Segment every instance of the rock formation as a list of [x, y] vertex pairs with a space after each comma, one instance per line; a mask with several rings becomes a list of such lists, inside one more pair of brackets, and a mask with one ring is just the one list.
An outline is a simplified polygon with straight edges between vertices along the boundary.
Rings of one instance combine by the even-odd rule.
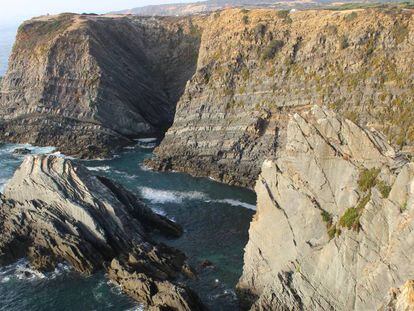
[[77, 271], [84, 274], [91, 274], [97, 270], [105, 268], [110, 278], [122, 287], [124, 291], [138, 301], [155, 310], [164, 310], [168, 308], [179, 310], [199, 310], [203, 308], [196, 295], [188, 288], [172, 281], [184, 275], [191, 275], [191, 270], [186, 263], [186, 256], [179, 251], [153, 241], [149, 233], [155, 229], [167, 235], [178, 236], [182, 233], [180, 226], [164, 217], [154, 213], [130, 192], [106, 178], [92, 175], [87, 169], [69, 160], [53, 156], [28, 156], [6, 186], [0, 201], [0, 264], [4, 265], [26, 256], [34, 267], [41, 270], [52, 269], [60, 262], [67, 262]]
[[209, 176], [230, 184], [253, 187], [264, 159], [273, 155], [278, 142], [278, 133], [285, 127], [287, 114], [315, 104], [328, 106], [357, 123], [381, 130], [393, 144], [410, 151], [414, 142], [413, 76], [414, 40], [414, 19], [412, 10], [386, 9], [375, 9], [348, 11], [305, 11], [290, 13], [286, 11], [264, 10], [235, 10], [212, 13], [204, 24], [196, 73], [188, 84], [178, 104], [173, 126], [168, 131], [151, 164], [155, 168], [182, 171], [196, 175]]
[[[414, 166], [396, 153], [378, 132], [362, 128], [328, 110], [316, 106], [309, 110], [292, 115], [283, 136], [283, 145], [279, 146], [274, 158], [265, 161], [255, 187], [258, 196], [257, 211], [249, 229], [249, 241], [245, 249], [243, 274], [238, 285], [239, 292], [247, 304], [252, 303], [251, 310], [377, 310], [386, 306], [400, 310], [409, 310], [413, 308], [412, 281], [414, 277], [414, 257], [412, 253], [414, 242]], [[386, 299], [391, 292], [391, 299]]]
[[62, 14], [57, 16], [44, 16], [27, 21], [20, 26], [10, 60], [10, 66], [2, 82], [0, 105], [0, 140], [55, 146], [66, 154], [85, 158], [106, 156], [119, 147], [132, 142], [131, 138], [160, 135], [172, 124], [176, 103], [182, 93], [186, 82], [194, 74], [199, 44], [199, 31], [192, 18], [140, 18], [132, 17]]

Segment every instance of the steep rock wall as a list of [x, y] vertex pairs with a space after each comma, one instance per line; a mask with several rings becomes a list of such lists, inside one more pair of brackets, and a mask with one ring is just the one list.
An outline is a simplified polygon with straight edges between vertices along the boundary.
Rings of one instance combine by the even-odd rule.
[[227, 10], [211, 14], [205, 23], [196, 73], [190, 81], [178, 105], [174, 123], [167, 133], [161, 145], [155, 152], [156, 156], [150, 164], [155, 168], [185, 171], [195, 175], [210, 176], [230, 184], [252, 187], [260, 171], [261, 164], [266, 156], [271, 156], [282, 138], [278, 137], [279, 130], [285, 126], [287, 113], [300, 110], [314, 104], [326, 105], [358, 123], [374, 127], [384, 132], [392, 143], [409, 151], [413, 143], [413, 90], [414, 24], [411, 10], [372, 9], [349, 11], [307, 11], [291, 13], [271, 10]]
[[186, 82], [194, 73], [198, 52], [200, 33], [191, 18], [142, 18], [130, 17], [62, 14], [58, 16], [46, 16], [27, 21], [20, 27], [10, 60], [10, 66], [3, 80], [0, 102], [0, 141], [27, 142], [39, 145], [55, 145], [68, 154], [84, 157], [105, 156], [121, 145], [131, 143], [131, 138], [150, 135], [160, 135], [170, 126], [173, 120], [176, 104], [183, 91]]
[[[410, 299], [405, 294], [398, 298], [400, 287], [414, 278], [412, 249], [414, 245], [414, 192], [414, 165], [399, 157], [379, 133], [363, 129], [327, 110], [315, 106], [308, 112], [292, 115], [287, 127], [287, 142], [274, 158], [265, 161], [255, 188], [258, 196], [257, 211], [249, 229], [249, 241], [245, 249], [243, 274], [238, 285], [239, 291], [247, 303], [253, 303], [251, 310], [377, 310], [386, 305], [407, 304]], [[389, 301], [387, 297], [393, 293], [395, 297]]]

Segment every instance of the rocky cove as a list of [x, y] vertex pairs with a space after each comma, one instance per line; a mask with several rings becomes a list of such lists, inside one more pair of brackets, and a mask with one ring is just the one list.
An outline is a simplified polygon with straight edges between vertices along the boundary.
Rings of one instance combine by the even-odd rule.
[[[25, 256], [33, 268], [51, 270], [64, 263], [83, 275], [105, 270], [106, 276], [146, 308], [157, 310], [247, 309], [262, 310], [409, 310], [414, 306], [413, 229], [412, 107], [413, 99], [413, 11], [405, 6], [340, 11], [312, 10], [291, 13], [287, 11], [230, 9], [200, 16], [151, 18], [119, 15], [62, 15], [37, 18], [24, 23], [20, 28], [1, 91], [0, 139], [4, 141], [56, 146], [64, 154], [90, 160], [74, 160], [60, 156], [28, 156], [2, 192], [0, 261], [5, 265]], [[163, 138], [153, 154], [137, 152], [136, 138], [153, 136]], [[256, 189], [257, 209], [247, 233], [255, 200], [251, 192], [184, 175], [175, 171], [211, 178], [232, 185]], [[169, 188], [157, 191], [150, 182]], [[91, 160], [112, 155], [113, 160]]]

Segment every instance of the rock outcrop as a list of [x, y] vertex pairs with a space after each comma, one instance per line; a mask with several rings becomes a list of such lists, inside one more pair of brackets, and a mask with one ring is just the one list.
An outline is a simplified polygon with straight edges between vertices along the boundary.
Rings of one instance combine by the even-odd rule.
[[305, 11], [290, 13], [286, 11], [264, 10], [227, 10], [211, 14], [204, 24], [196, 73], [188, 84], [178, 104], [173, 126], [168, 130], [162, 143], [155, 151], [156, 156], [150, 164], [155, 168], [182, 171], [201, 176], [209, 176], [230, 184], [253, 187], [264, 159], [273, 155], [278, 142], [278, 133], [286, 126], [286, 115], [315, 104], [326, 105], [359, 124], [367, 125], [385, 133], [391, 142], [408, 152], [414, 143], [413, 75], [414, 41], [414, 21], [412, 9], [385, 9], [349, 10], [345, 11]]
[[[378, 132], [362, 128], [328, 110], [315, 106], [311, 110], [292, 115], [284, 135], [284, 145], [280, 146], [274, 158], [265, 161], [255, 188], [258, 196], [257, 211], [249, 229], [249, 241], [245, 249], [243, 274], [238, 285], [239, 293], [252, 310], [376, 310], [389, 306], [385, 310], [411, 310], [414, 306], [412, 299], [412, 281], [404, 284], [414, 278], [414, 257], [412, 252], [414, 244], [414, 166], [396, 153]], [[392, 292], [391, 299], [386, 298]]]
[[63, 14], [56, 16], [44, 16], [27, 21], [20, 26], [10, 60], [7, 73], [2, 81], [0, 104], [0, 141], [6, 141], [56, 146], [66, 154], [86, 158], [107, 156], [119, 147], [131, 143], [133, 138], [160, 135], [172, 124], [176, 105], [188, 79], [192, 76], [195, 70], [200, 40], [198, 28], [192, 18], [141, 18], [135, 17]]
[[175, 309], [180, 310], [199, 310], [203, 308], [197, 297], [190, 289], [173, 281], [190, 274], [191, 270], [186, 263], [186, 256], [178, 250], [154, 242], [150, 234], [154, 229], [168, 235], [177, 236], [181, 234], [180, 226], [166, 218], [155, 213], [131, 193], [117, 184], [103, 177], [93, 175], [85, 168], [67, 159], [51, 156], [28, 156], [6, 186], [0, 201], [0, 264], [6, 264], [26, 256], [35, 268], [43, 270], [52, 269], [60, 262], [67, 262], [77, 271], [87, 275], [101, 269], [106, 269], [110, 279], [121, 286], [124, 291], [138, 301], [155, 310]]

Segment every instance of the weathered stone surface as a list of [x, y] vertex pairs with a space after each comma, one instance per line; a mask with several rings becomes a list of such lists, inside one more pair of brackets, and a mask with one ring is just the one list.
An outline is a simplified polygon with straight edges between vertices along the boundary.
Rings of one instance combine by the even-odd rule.
[[405, 311], [410, 311], [414, 310], [414, 280], [409, 280], [404, 285], [399, 288], [394, 288], [390, 290], [389, 295], [389, 300], [386, 305], [384, 305], [380, 310]]
[[33, 266], [38, 269], [52, 269], [60, 262], [68, 262], [75, 270], [84, 274], [90, 274], [100, 269], [107, 269], [109, 277], [115, 282], [121, 285], [124, 291], [138, 301], [151, 307], [172, 308], [190, 310], [188, 306], [194, 306], [194, 310], [203, 309], [196, 296], [187, 287], [171, 282], [183, 275], [182, 271], [189, 271], [185, 255], [179, 251], [153, 241], [149, 233], [155, 229], [167, 235], [178, 236], [183, 232], [180, 226], [164, 217], [156, 214], [130, 192], [106, 178], [93, 175], [85, 168], [67, 159], [51, 156], [28, 156], [6, 186], [0, 201], [0, 264], [7, 264], [21, 257], [27, 257]]
[[367, 125], [383, 132], [392, 143], [408, 150], [414, 141], [413, 79], [414, 67], [411, 61], [414, 57], [414, 22], [412, 10], [370, 9], [354, 11], [303, 11], [290, 14], [273, 10], [224, 10], [210, 15], [204, 25], [196, 73], [187, 85], [186, 89], [178, 104], [174, 123], [155, 152], [156, 156], [150, 164], [155, 168], [182, 171], [201, 176], [209, 176], [230, 184], [253, 187], [264, 159], [273, 155], [280, 138], [278, 134], [286, 126], [286, 115], [315, 104], [328, 106], [359, 124]]
[[40, 17], [27, 21], [20, 26], [10, 60], [10, 66], [2, 82], [0, 104], [0, 140], [55, 146], [66, 154], [88, 158], [108, 155], [120, 146], [132, 143], [131, 138], [160, 135], [172, 124], [176, 103], [181, 95], [186, 82], [194, 74], [199, 44], [199, 34], [191, 18], [144, 18], [132, 17], [62, 14], [57, 16]]
[[315, 106], [311, 110], [292, 115], [286, 129], [284, 146], [280, 146], [274, 158], [265, 161], [255, 189], [258, 197], [257, 212], [251, 224], [248, 243], [245, 249], [243, 274], [238, 285], [239, 292], [246, 302], [253, 303], [251, 310], [375, 310], [385, 305], [390, 288], [398, 288], [414, 277], [414, 190], [414, 163], [408, 163], [396, 153], [379, 133], [362, 128], [328, 110]]

